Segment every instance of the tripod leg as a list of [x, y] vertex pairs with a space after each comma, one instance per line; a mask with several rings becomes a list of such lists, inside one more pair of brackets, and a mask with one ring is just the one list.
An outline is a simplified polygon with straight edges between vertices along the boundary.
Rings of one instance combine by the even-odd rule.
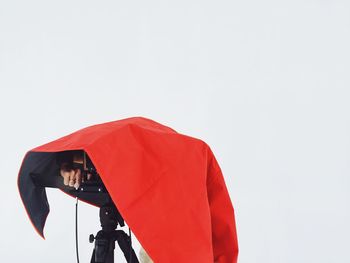
[[114, 254], [115, 242], [115, 238], [102, 230], [103, 231], [99, 231], [95, 238], [95, 245], [90, 263], [114, 263]]
[[123, 253], [125, 258], [128, 263], [139, 263], [138, 259], [134, 250], [130, 245], [130, 238], [124, 231], [118, 230], [116, 232], [116, 236], [118, 244]]
[[93, 249], [93, 251], [90, 263], [95, 263], [95, 249]]

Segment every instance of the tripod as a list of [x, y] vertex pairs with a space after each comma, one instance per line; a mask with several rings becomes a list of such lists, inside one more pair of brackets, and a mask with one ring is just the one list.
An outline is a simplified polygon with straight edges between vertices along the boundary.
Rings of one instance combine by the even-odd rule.
[[93, 243], [95, 240], [95, 246], [92, 255], [90, 263], [114, 263], [114, 257], [115, 241], [117, 241], [119, 246], [123, 253], [125, 258], [128, 263], [139, 263], [138, 259], [131, 245], [131, 236], [128, 236], [124, 231], [120, 230], [116, 230], [118, 223], [122, 226], [124, 226], [124, 221], [113, 203], [110, 201], [105, 205], [100, 208], [100, 220], [102, 229], [94, 236], [91, 234], [89, 238], [90, 243]]

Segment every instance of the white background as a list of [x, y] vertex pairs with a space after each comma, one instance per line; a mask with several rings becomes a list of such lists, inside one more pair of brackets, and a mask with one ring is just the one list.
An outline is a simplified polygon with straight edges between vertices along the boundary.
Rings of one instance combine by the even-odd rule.
[[[182, 133], [203, 139], [211, 146], [222, 168], [235, 209], [240, 250], [239, 263], [324, 263], [350, 263], [349, 247], [350, 243], [350, 89], [350, 1], [309, 0], [297, 1], [46, 1], [10, 1], [0, 0], [0, 160], [1, 164], [0, 215], [1, 225], [0, 252], [1, 262], [75, 262], [74, 233], [74, 200], [55, 190], [48, 191], [51, 210], [45, 229], [46, 241], [42, 240], [32, 228], [18, 195], [16, 181], [22, 158], [27, 150], [89, 125], [134, 116], [145, 116], [172, 127]], [[98, 231], [98, 209], [81, 203], [80, 208], [80, 248], [81, 262], [89, 262], [92, 246], [87, 242], [89, 234]]]

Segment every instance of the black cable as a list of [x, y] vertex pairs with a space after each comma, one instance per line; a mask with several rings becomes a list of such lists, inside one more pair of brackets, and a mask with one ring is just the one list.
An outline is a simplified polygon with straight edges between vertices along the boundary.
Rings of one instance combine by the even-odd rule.
[[76, 244], [76, 249], [77, 263], [79, 263], [79, 259], [78, 242], [78, 195], [76, 198], [76, 203], [75, 207], [76, 205], [75, 214], [75, 228]]

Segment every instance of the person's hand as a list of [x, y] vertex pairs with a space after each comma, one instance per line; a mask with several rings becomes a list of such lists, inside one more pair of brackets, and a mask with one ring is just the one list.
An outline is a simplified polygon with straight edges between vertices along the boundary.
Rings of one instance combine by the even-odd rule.
[[78, 189], [82, 181], [82, 175], [80, 169], [66, 169], [65, 167], [61, 167], [60, 173], [63, 178], [63, 181], [64, 185], [72, 187], [74, 187], [77, 189]]
[[[84, 183], [84, 177], [83, 179], [82, 173], [80, 169], [74, 169], [71, 167], [73, 166], [68, 163], [63, 163], [61, 166], [60, 173], [63, 178], [64, 185], [72, 187], [75, 187], [77, 190], [83, 181]], [[84, 163], [83, 155], [79, 154], [75, 154], [73, 157], [73, 163], [75, 163], [83, 165]], [[86, 179], [89, 180], [92, 178], [92, 174], [88, 173], [87, 174]]]

